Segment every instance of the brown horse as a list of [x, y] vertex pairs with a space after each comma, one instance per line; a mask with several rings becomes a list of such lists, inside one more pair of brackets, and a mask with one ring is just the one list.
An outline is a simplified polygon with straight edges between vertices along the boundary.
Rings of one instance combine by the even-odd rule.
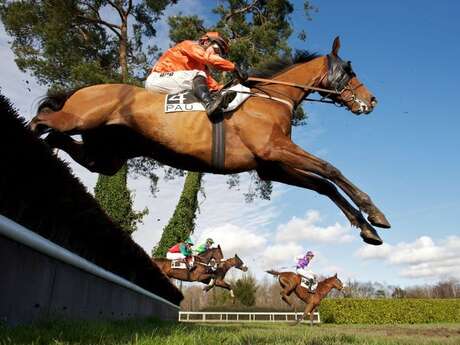
[[301, 286], [301, 277], [297, 274], [293, 272], [278, 272], [274, 270], [267, 271], [267, 273], [277, 276], [280, 284], [283, 290], [281, 292], [281, 297], [291, 308], [293, 306], [288, 297], [294, 292], [298, 298], [305, 302], [306, 306], [303, 314], [297, 321], [297, 323], [301, 322], [309, 313], [310, 317], [310, 325], [313, 325], [314, 313], [323, 298], [325, 298], [330, 291], [334, 288], [340, 291], [343, 287], [342, 282], [337, 278], [337, 274], [331, 277], [325, 279], [319, 283], [314, 293], [307, 292], [307, 289]]
[[217, 245], [219, 246], [213, 248], [209, 248], [208, 250], [201, 254], [196, 255], [195, 258], [198, 262], [201, 262], [207, 264], [213, 263], [212, 264], [220, 262], [223, 258], [223, 254], [220, 245]]
[[[164, 113], [164, 94], [157, 94], [135, 86], [120, 84], [106, 84], [87, 87], [67, 94], [47, 97], [39, 106], [38, 115], [32, 119], [30, 126], [37, 134], [52, 131], [46, 139], [50, 146], [64, 150], [75, 160], [92, 171], [105, 174], [114, 174], [130, 157], [147, 156], [174, 167], [191, 171], [232, 174], [255, 169], [262, 180], [270, 180], [313, 190], [330, 198], [341, 210], [353, 225], [361, 229], [360, 236], [368, 243], [377, 245], [383, 242], [369, 222], [375, 226], [389, 228], [389, 223], [382, 212], [374, 205], [369, 196], [359, 189], [331, 164], [305, 151], [291, 141], [291, 122], [293, 111], [313, 90], [336, 103], [346, 106], [354, 114], [370, 113], [377, 104], [376, 99], [357, 78], [349, 63], [342, 60], [338, 55], [340, 43], [336, 37], [331, 53], [325, 56], [305, 55], [295, 63], [272, 76], [271, 82], [257, 82], [250, 84], [253, 95], [235, 111], [225, 114], [224, 123], [226, 130], [226, 152], [224, 168], [218, 170], [212, 166], [212, 124], [203, 112], [175, 113]], [[337, 185], [359, 209], [354, 208], [347, 199], [336, 189]], [[82, 134], [82, 141], [73, 140], [68, 134]], [[362, 211], [368, 215], [368, 221], [364, 218]]]
[[215, 286], [217, 286], [229, 290], [233, 299], [234, 297], [233, 291], [230, 284], [226, 283], [224, 280], [226, 274], [230, 268], [234, 267], [243, 271], [246, 272], [248, 268], [244, 264], [242, 260], [241, 260], [236, 253], [233, 258], [222, 260], [217, 264], [217, 269], [214, 271], [210, 270], [208, 266], [202, 263], [197, 262], [196, 268], [192, 271], [185, 269], [175, 269], [171, 268], [171, 260], [163, 258], [153, 258], [152, 261], [162, 270], [164, 274], [170, 278], [178, 279], [179, 280], [192, 282], [197, 281], [208, 285], [203, 290], [207, 292]]

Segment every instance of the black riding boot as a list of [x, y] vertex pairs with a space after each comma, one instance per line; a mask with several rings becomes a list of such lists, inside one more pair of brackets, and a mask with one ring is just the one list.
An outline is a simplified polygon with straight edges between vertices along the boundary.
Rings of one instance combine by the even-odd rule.
[[205, 77], [198, 75], [193, 80], [193, 92], [196, 97], [202, 102], [205, 108], [208, 117], [212, 118], [212, 115], [217, 111], [221, 109], [221, 107], [226, 99], [227, 98], [220, 93], [217, 93], [213, 96], [211, 95], [208, 87], [207, 82]]

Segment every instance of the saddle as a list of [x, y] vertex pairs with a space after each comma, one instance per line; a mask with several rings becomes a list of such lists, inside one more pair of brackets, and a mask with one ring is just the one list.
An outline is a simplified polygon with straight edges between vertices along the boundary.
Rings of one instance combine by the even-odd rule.
[[[205, 111], [203, 104], [195, 96], [191, 90], [187, 90], [178, 93], [165, 95], [165, 107], [164, 109], [165, 113], [183, 112], [200, 111]], [[227, 101], [223, 108], [223, 112], [229, 112], [234, 110], [244, 102], [250, 95], [250, 89], [240, 84], [237, 84], [221, 91], [222, 94], [228, 94]]]

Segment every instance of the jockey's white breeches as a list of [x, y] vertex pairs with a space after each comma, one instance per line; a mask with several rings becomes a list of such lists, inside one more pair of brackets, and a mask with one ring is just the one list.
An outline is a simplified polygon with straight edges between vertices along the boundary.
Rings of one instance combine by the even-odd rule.
[[177, 93], [183, 91], [188, 90], [192, 90], [193, 84], [193, 80], [196, 76], [200, 75], [206, 78], [206, 74], [204, 71], [196, 70], [191, 70], [187, 71], [163, 72], [152, 72], [148, 77], [145, 82], [145, 87], [147, 90], [169, 94]]
[[167, 259], [174, 260], [178, 260], [185, 259], [185, 256], [181, 253], [173, 253], [167, 252], [166, 257]]
[[308, 279], [311, 279], [316, 280], [316, 276], [311, 270], [307, 268], [303, 269], [301, 268], [297, 268], [296, 271], [296, 273]]

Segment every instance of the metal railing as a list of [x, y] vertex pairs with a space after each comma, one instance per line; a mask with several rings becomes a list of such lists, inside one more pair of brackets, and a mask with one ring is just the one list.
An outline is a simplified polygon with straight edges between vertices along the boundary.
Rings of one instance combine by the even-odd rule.
[[46, 255], [99, 277], [131, 290], [168, 305], [179, 310], [179, 306], [174, 304], [167, 300], [157, 295], [152, 293], [129, 281], [104, 269], [81, 257], [37, 234], [29, 230], [23, 226], [0, 214], [0, 234]]
[[[294, 321], [304, 313], [300, 312], [295, 313], [293, 312], [195, 312], [183, 311], [179, 313], [179, 321], [182, 322], [281, 322]], [[316, 323], [320, 323], [320, 316], [318, 312], [315, 312], [313, 322]], [[302, 322], [309, 322], [309, 318], [308, 318]]]

